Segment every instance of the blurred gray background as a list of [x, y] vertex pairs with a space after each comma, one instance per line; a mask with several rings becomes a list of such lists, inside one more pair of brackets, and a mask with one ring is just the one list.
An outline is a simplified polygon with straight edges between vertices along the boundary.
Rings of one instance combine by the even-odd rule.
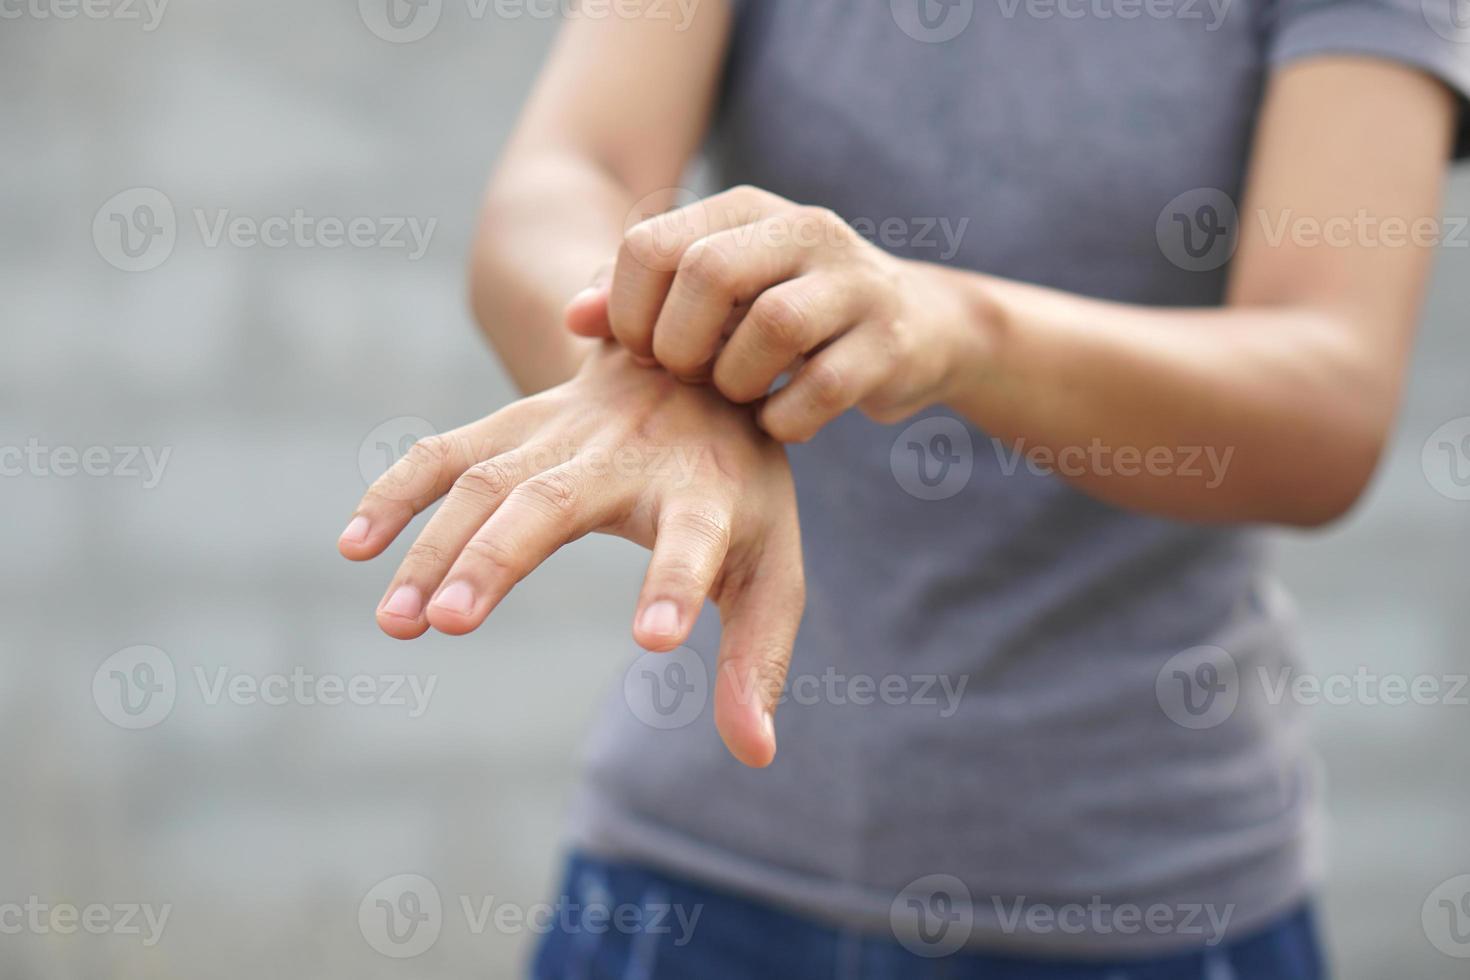
[[[414, 43], [385, 42], [351, 1], [176, 0], [155, 24], [146, 5], [60, 20], [65, 3], [42, 2], [0, 22], [0, 257], [0, 447], [42, 447], [42, 462], [0, 478], [5, 562], [0, 567], [0, 778], [0, 902], [108, 906], [170, 907], [163, 937], [26, 928], [0, 936], [0, 976], [21, 978], [512, 977], [536, 937], [526, 930], [469, 927], [457, 902], [538, 903], [554, 890], [560, 818], [576, 776], [578, 742], [608, 683], [618, 678], [643, 557], [629, 545], [597, 537], [564, 552], [518, 590], [471, 640], [431, 636], [407, 646], [380, 635], [371, 615], [392, 565], [350, 566], [333, 546], [365, 479], [402, 440], [480, 416], [509, 400], [511, 390], [465, 314], [462, 268], [484, 179], [556, 25], [545, 17], [475, 18], [465, 4], [445, 3], [438, 28]], [[1468, 670], [1470, 501], [1453, 499], [1456, 459], [1422, 452], [1432, 431], [1470, 415], [1470, 236], [1441, 251], [1398, 439], [1365, 505], [1331, 532], [1282, 540], [1282, 571], [1298, 599], [1313, 672], [1445, 677]], [[1325, 927], [1342, 978], [1463, 978], [1470, 966], [1435, 949], [1420, 915], [1435, 886], [1470, 870], [1470, 707], [1449, 704], [1388, 706], [1357, 701], [1309, 709], [1325, 763], [1332, 827]], [[209, 243], [194, 215], [217, 221], [221, 210], [256, 221], [272, 215], [380, 219], [397, 216], [437, 222], [422, 258], [402, 248]], [[222, 667], [226, 677], [412, 675], [438, 684], [422, 715], [396, 704], [254, 704], [248, 695], [210, 697]], [[381, 880], [404, 872], [430, 877], [447, 904], [440, 941], [415, 960], [378, 954], [358, 927], [358, 903]], [[177, 211], [177, 243], [157, 269], [121, 272], [134, 259], [95, 243], [92, 223], [113, 195], [141, 187], [158, 190]], [[138, 656], [177, 675], [172, 713], [138, 730], [106, 700], [112, 665], [130, 677]], [[70, 474], [61, 447], [95, 448], [93, 474]], [[1470, 214], [1470, 179], [1455, 177], [1446, 212]], [[157, 481], [130, 446], [164, 461]]]

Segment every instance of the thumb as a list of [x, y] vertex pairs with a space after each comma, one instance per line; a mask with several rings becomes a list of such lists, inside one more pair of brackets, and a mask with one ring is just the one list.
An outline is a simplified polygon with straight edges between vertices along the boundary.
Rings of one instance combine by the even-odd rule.
[[607, 263], [598, 269], [589, 285], [572, 297], [565, 310], [565, 324], [572, 333], [585, 337], [606, 338], [613, 336], [608, 315], [608, 300], [614, 264]]

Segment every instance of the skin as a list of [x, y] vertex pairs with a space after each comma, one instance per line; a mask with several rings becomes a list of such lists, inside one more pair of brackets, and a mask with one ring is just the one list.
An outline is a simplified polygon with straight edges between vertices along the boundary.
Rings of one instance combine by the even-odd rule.
[[420, 511], [444, 498], [408, 552], [378, 607], [378, 625], [392, 637], [411, 640], [432, 628], [456, 636], [475, 630], [512, 588], [561, 546], [596, 530], [631, 540], [653, 551], [640, 598], [633, 636], [649, 651], [670, 651], [685, 640], [706, 597], [717, 603], [723, 626], [716, 680], [715, 720], [733, 755], [750, 766], [769, 765], [775, 749], [772, 715], [805, 603], [795, 492], [783, 449], [711, 389], [681, 384], [665, 372], [636, 364], [626, 353], [607, 343], [592, 353], [573, 379], [452, 432], [421, 441], [370, 487], [339, 547], [348, 558], [365, 561], [381, 553]]
[[[1232, 455], [1223, 481], [1090, 467], [1063, 477], [1113, 505], [1185, 520], [1321, 525], [1344, 514], [1364, 491], [1393, 422], [1431, 254], [1428, 245], [1314, 244], [1265, 234], [1277, 216], [1316, 221], [1360, 212], [1411, 221], [1436, 215], [1454, 114], [1451, 94], [1432, 78], [1391, 63], [1341, 55], [1293, 62], [1270, 78], [1260, 116], [1226, 305], [1217, 309], [1167, 309], [1105, 302], [971, 272], [895, 258], [864, 242], [836, 215], [745, 187], [672, 211], [673, 191], [707, 127], [730, 25], [724, 4], [701, 4], [686, 32], [657, 17], [567, 23], [490, 186], [471, 263], [471, 305], [521, 390], [538, 394], [412, 453], [365, 496], [339, 547], [358, 561], [378, 555], [420, 509], [449, 494], [388, 586], [378, 622], [393, 637], [474, 630], [510, 587], [558, 547], [594, 529], [625, 535], [655, 551], [635, 617], [635, 638], [651, 649], [672, 649], [686, 638], [707, 586], [725, 621], [714, 719], [733, 755], [750, 765], [767, 765], [776, 751], [771, 718], [802, 610], [799, 532], [782, 441], [805, 440], [850, 407], [886, 423], [943, 403], [998, 437], [1038, 449], [1200, 446]], [[648, 467], [601, 486], [581, 456], [622, 446], [646, 455], [682, 446], [706, 460], [695, 491]], [[535, 448], [560, 444], [578, 448], [544, 470], [521, 463]], [[703, 534], [659, 520], [700, 507]], [[457, 613], [448, 586], [469, 581], [475, 602]], [[405, 586], [438, 600], [423, 608], [395, 599]], [[768, 398], [771, 381], [790, 369], [792, 383]]]

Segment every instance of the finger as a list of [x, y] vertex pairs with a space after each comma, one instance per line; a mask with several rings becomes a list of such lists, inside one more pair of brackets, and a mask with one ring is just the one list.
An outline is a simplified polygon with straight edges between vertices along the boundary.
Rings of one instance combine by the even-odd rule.
[[607, 314], [609, 290], [607, 286], [592, 286], [580, 292], [569, 302], [564, 315], [566, 325], [570, 332], [579, 336], [599, 338], [607, 338], [613, 336]]
[[736, 759], [757, 769], [770, 764], [776, 752], [774, 712], [785, 681], [805, 602], [799, 533], [793, 526], [785, 541], [769, 542], [752, 572], [721, 598], [722, 638], [719, 652], [715, 698], [715, 721], [723, 740]]
[[728, 502], [706, 498], [694, 503], [674, 504], [660, 514], [652, 556], [640, 596], [634, 630], [635, 640], [647, 650], [670, 651], [686, 640], [726, 556], [730, 540], [730, 510]]
[[459, 635], [477, 628], [511, 588], [562, 546], [611, 521], [622, 496], [620, 484], [589, 472], [577, 459], [535, 475], [514, 488], [491, 517], [474, 534], [454, 562], [426, 611], [429, 623], [442, 632]]
[[607, 315], [609, 287], [613, 272], [613, 263], [607, 263], [597, 271], [589, 285], [574, 296], [567, 305], [564, 316], [566, 325], [571, 332], [580, 336], [603, 338], [612, 337], [612, 331]]
[[376, 620], [385, 633], [400, 639], [414, 638], [426, 631], [429, 625], [425, 610], [426, 599], [434, 593], [453, 563], [476, 532], [495, 511], [514, 488], [541, 469], [531, 453], [512, 451], [472, 465], [456, 481], [441, 506], [432, 517], [401, 563], [378, 608]]
[[724, 324], [735, 307], [753, 302], [763, 291], [798, 276], [807, 269], [814, 253], [790, 235], [791, 217], [777, 214], [755, 223], [711, 235], [691, 244], [684, 253], [654, 327], [653, 350], [659, 362], [678, 377], [689, 378], [704, 376], [721, 340]]
[[339, 552], [349, 559], [360, 561], [376, 557], [391, 543], [413, 517], [446, 493], [464, 471], [479, 461], [518, 446], [532, 402], [525, 399], [467, 426], [420, 440], [371, 485], [359, 503], [350, 522], [339, 539]]
[[715, 361], [713, 383], [730, 400], [744, 404], [766, 395], [777, 378], [798, 358], [857, 323], [871, 306], [872, 297], [867, 278], [819, 272], [787, 281], [764, 291], [757, 297]]
[[783, 442], [805, 442], [838, 416], [853, 407], [884, 383], [894, 363], [888, 346], [876, 330], [864, 325], [842, 337], [807, 361], [785, 386], [771, 396], [758, 413], [758, 423], [774, 438]]
[[652, 358], [654, 326], [685, 250], [696, 241], [711, 234], [748, 224], [788, 202], [764, 191], [742, 186], [640, 222], [627, 230], [617, 256], [609, 298], [608, 315], [612, 333], [624, 347], [639, 357]]

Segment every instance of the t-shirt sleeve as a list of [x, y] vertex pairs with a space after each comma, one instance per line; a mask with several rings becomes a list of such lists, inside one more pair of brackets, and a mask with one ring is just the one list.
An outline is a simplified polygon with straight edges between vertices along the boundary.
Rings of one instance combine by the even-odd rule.
[[1458, 115], [1455, 158], [1470, 157], [1470, 57], [1470, 0], [1277, 0], [1268, 58], [1273, 68], [1304, 57], [1332, 54], [1357, 54], [1387, 59], [1426, 71], [1444, 81], [1457, 95]]

